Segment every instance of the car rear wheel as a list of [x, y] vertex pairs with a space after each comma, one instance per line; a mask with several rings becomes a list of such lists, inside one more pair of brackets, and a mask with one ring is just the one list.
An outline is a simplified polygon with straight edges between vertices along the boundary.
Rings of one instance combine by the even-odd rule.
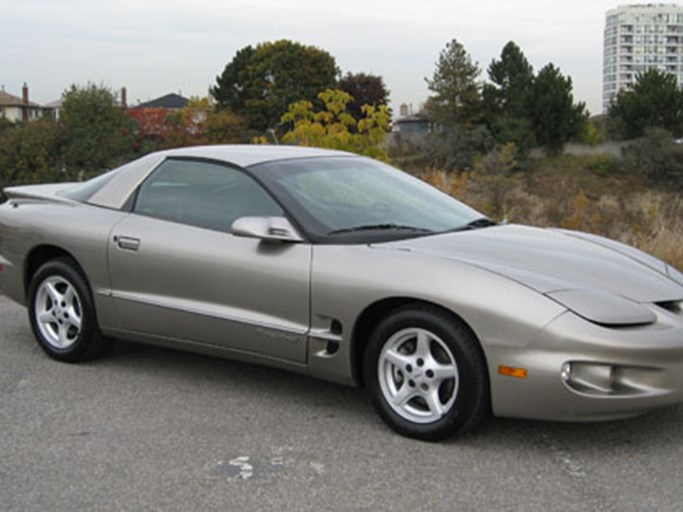
[[28, 293], [28, 306], [31, 328], [38, 343], [47, 354], [59, 361], [76, 362], [93, 358], [100, 354], [108, 343], [100, 332], [97, 323], [89, 286], [70, 259], [60, 258], [45, 263], [40, 267], [31, 280]]
[[477, 341], [469, 329], [453, 316], [437, 308], [412, 306], [398, 310], [382, 321], [371, 335], [364, 360], [364, 378], [373, 405], [384, 421], [394, 430], [409, 437], [433, 441], [463, 433], [477, 425], [489, 412], [489, 391], [486, 365]]

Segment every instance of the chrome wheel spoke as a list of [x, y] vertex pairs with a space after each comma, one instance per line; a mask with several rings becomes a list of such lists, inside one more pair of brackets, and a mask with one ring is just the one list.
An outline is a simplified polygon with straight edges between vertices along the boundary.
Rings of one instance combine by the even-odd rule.
[[427, 358], [431, 358], [431, 338], [426, 331], [420, 330], [417, 335], [416, 342], [415, 356], [418, 356], [424, 359]]
[[444, 411], [444, 407], [440, 399], [438, 392], [438, 387], [436, 387], [425, 393], [422, 397], [425, 401], [428, 408], [431, 413], [438, 418], [441, 417]]
[[395, 395], [391, 397], [391, 402], [397, 407], [403, 408], [412, 398], [416, 396], [417, 392], [406, 384], [401, 387]]
[[69, 345], [70, 341], [68, 337], [69, 326], [63, 323], [59, 325], [58, 334], [58, 338], [61, 349]]
[[453, 365], [441, 365], [437, 363], [430, 369], [433, 373], [433, 377], [434, 383], [438, 385], [438, 384], [449, 379], [455, 379], [458, 373], [457, 368]]
[[59, 304], [63, 298], [62, 294], [58, 291], [53, 282], [46, 282], [44, 285], [45, 290], [53, 302]]
[[75, 311], [71, 310], [68, 313], [69, 318], [68, 319], [69, 324], [78, 330], [80, 330], [81, 326], [81, 317], [76, 314]]
[[48, 324], [53, 323], [55, 322], [55, 318], [51, 311], [45, 311], [38, 314], [38, 321], [42, 324]]
[[67, 304], [68, 305], [72, 305], [74, 301], [77, 301], [77, 297], [73, 288], [71, 285], [67, 285], [67, 286], [62, 298], [63, 302]]
[[414, 364], [414, 360], [412, 356], [408, 356], [400, 353], [395, 350], [387, 350], [383, 355], [384, 360], [397, 367], [404, 370], [407, 365]]

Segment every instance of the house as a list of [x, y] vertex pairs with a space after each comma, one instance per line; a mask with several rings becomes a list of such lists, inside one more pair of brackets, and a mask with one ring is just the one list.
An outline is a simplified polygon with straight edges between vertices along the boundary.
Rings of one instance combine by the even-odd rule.
[[392, 132], [399, 133], [419, 134], [421, 135], [431, 133], [434, 129], [433, 123], [419, 116], [412, 116], [408, 117], [402, 117], [393, 122], [392, 127]]
[[0, 93], [0, 117], [12, 122], [26, 122], [42, 118], [50, 109], [47, 107], [29, 101], [29, 91], [28, 86], [24, 84], [22, 90], [22, 97], [18, 97], [10, 94], [4, 91], [4, 86]]
[[408, 136], [424, 136], [435, 131], [439, 131], [439, 127], [436, 126], [424, 116], [421, 111], [414, 115], [412, 106], [404, 103], [399, 106], [399, 118], [393, 121], [392, 126], [392, 134], [400, 134]]
[[161, 108], [171, 110], [177, 110], [187, 107], [189, 100], [179, 94], [171, 93], [153, 100], [138, 104], [138, 105], [133, 108]]
[[[144, 131], [149, 134], [154, 134], [159, 135], [170, 127], [167, 121], [167, 116], [187, 108], [191, 101], [177, 93], [170, 93], [156, 99], [141, 103], [127, 109], [130, 115], [137, 120], [140, 125], [145, 127]], [[206, 120], [206, 111], [200, 107], [196, 107], [189, 110], [190, 114], [189, 122], [192, 125], [186, 128], [190, 133], [198, 133], [200, 124]]]

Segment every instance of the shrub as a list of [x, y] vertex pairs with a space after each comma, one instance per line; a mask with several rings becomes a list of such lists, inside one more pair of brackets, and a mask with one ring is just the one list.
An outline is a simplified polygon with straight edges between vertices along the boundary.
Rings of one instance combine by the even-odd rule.
[[625, 148], [622, 163], [623, 171], [642, 175], [654, 184], [670, 186], [683, 191], [683, 144], [675, 142], [672, 135], [664, 129], [648, 129], [644, 137], [635, 141]]

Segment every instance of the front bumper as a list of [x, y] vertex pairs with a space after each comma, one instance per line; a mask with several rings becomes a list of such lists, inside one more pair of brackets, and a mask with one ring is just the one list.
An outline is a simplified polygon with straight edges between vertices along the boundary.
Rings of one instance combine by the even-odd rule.
[[[672, 312], [655, 305], [650, 305], [658, 320], [651, 325], [619, 328], [609, 328], [591, 323], [570, 312], [564, 313], [550, 323], [526, 346], [498, 346], [490, 352], [490, 367], [493, 413], [499, 416], [562, 421], [591, 421], [617, 419], [638, 415], [653, 409], [683, 403], [683, 313]], [[497, 369], [502, 366], [526, 369], [526, 378], [517, 378], [499, 374]]]

